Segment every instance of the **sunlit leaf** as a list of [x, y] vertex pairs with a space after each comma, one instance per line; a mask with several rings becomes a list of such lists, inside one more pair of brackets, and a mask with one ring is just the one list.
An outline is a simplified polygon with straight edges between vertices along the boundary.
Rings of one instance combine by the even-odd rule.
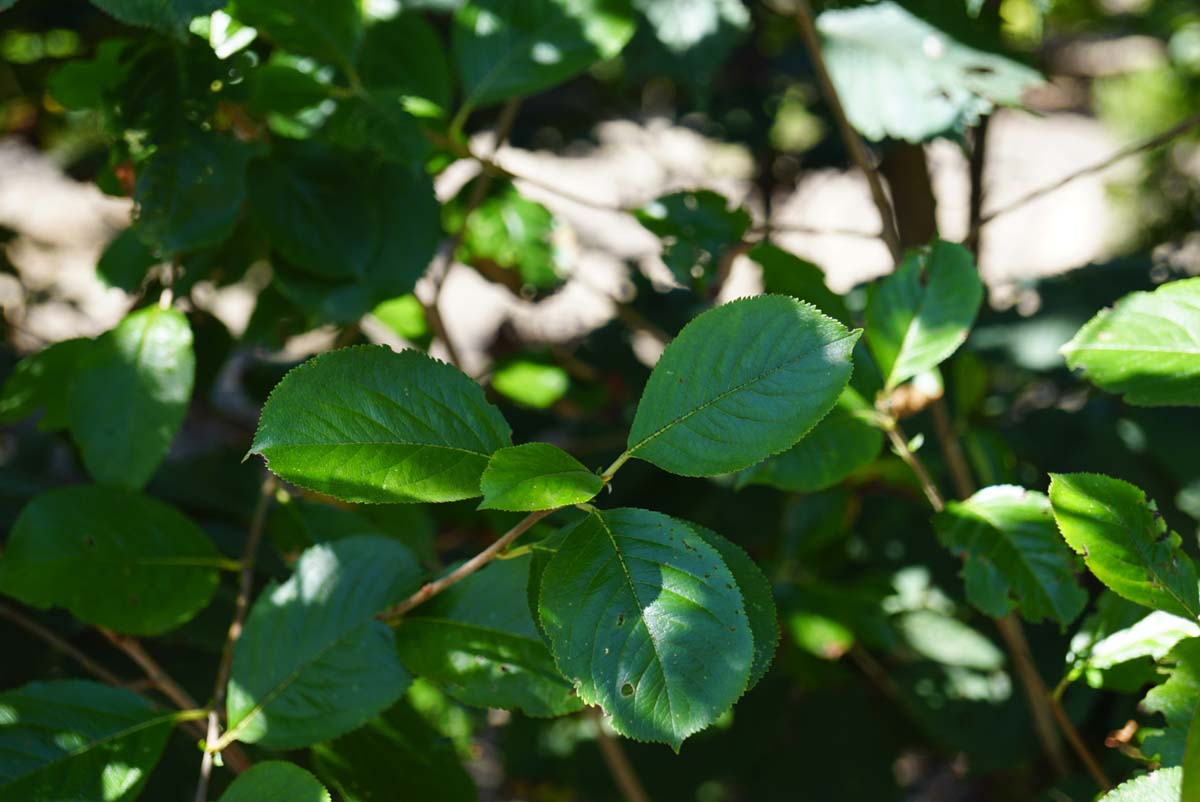
[[601, 478], [569, 454], [548, 443], [530, 443], [500, 450], [493, 454], [481, 479], [481, 488], [484, 498], [479, 508], [515, 511], [528, 511], [549, 509], [587, 502], [603, 489], [604, 483]]

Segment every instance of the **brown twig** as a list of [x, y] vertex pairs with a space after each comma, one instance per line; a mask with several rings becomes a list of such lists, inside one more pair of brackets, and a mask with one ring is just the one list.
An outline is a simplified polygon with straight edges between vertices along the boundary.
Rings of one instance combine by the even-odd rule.
[[881, 237], [895, 261], [899, 262], [902, 252], [895, 215], [878, 173], [862, 140], [849, 121], [837, 91], [828, 72], [810, 6], [807, 0], [797, 0], [795, 4], [796, 21], [804, 44], [811, 60], [815, 76], [842, 140], [852, 160], [867, 180], [871, 196], [881, 218]]
[[226, 689], [232, 664], [234, 647], [242, 632], [253, 584], [254, 570], [268, 510], [276, 488], [276, 481], [273, 475], [268, 474], [261, 485], [258, 502], [253, 513], [246, 541], [233, 618], [228, 629], [214, 685], [212, 706], [208, 714], [205, 738], [205, 745], [195, 797], [196, 802], [205, 802], [215, 754], [211, 747], [218, 741], [220, 730], [220, 715], [225, 702]]
[[[1016, 672], [1027, 697], [1035, 729], [1057, 775], [1061, 778], [1070, 774], [1056, 727], [1051, 697], [1033, 661], [1032, 655], [1020, 621], [1012, 613], [994, 620], [1012, 658]], [[1082, 754], [1087, 756], [1084, 760], [1085, 764], [1090, 763], [1091, 757], [1084, 748]], [[1101, 785], [1106, 791], [1109, 786], [1106, 779]], [[1067, 720], [1068, 728], [1074, 733], [1074, 727]]]
[[457, 252], [465, 237], [468, 221], [471, 215], [486, 198], [488, 191], [497, 172], [487, 167], [508, 138], [520, 106], [520, 98], [509, 99], [502, 109], [496, 123], [494, 144], [491, 158], [476, 157], [465, 145], [459, 145], [455, 139], [443, 140], [455, 152], [465, 151], [480, 164], [482, 171], [475, 181], [465, 205], [459, 228], [444, 247], [438, 260], [440, 268], [431, 271], [433, 290], [431, 300], [425, 306], [427, 320], [434, 337], [440, 341], [446, 349], [450, 362], [461, 367], [462, 361], [441, 317], [439, 303], [444, 282]]
[[1079, 758], [1092, 778], [1104, 792], [1112, 788], [1112, 782], [1092, 755], [1057, 697], [1050, 695], [1050, 707], [1059, 726], [1073, 750]]
[[1100, 172], [1133, 155], [1162, 146], [1195, 128], [1200, 127], [1200, 114], [1195, 114], [1163, 132], [1119, 149], [1105, 159], [1075, 171], [1053, 182], [1033, 190], [1007, 204], [982, 215], [973, 230], [968, 233], [968, 241], [981, 228], [994, 220], [1046, 195], [1050, 194], [1080, 178]]
[[101, 627], [99, 630], [106, 639], [124, 653], [141, 668], [143, 672], [160, 691], [175, 705], [182, 710], [197, 709], [201, 706], [147, 653], [136, 638], [122, 635]]
[[930, 505], [936, 512], [941, 512], [945, 506], [944, 499], [924, 464], [910, 448], [906, 437], [896, 421], [891, 416], [886, 416], [881, 425], [884, 431], [898, 456], [903, 460], [917, 478]]
[[936, 437], [954, 483], [956, 492], [959, 498], [966, 499], [974, 493], [976, 488], [970, 469], [965, 457], [959, 437], [953, 426], [944, 398], [937, 398], [932, 405], [932, 415]]
[[395, 626], [404, 614], [472, 574], [494, 559], [503, 550], [536, 523], [555, 510], [543, 510], [530, 513], [499, 538], [482, 551], [445, 576], [433, 582], [427, 583], [406, 599], [378, 614], [377, 618]]
[[123, 680], [73, 645], [52, 631], [7, 605], [0, 605], [0, 615], [42, 640], [58, 652], [74, 660], [89, 673], [102, 681], [115, 686], [122, 686], [126, 684]]
[[613, 738], [604, 727], [602, 712], [597, 708], [590, 706], [587, 710], [595, 725], [598, 744], [613, 780], [626, 802], [650, 802], [650, 798], [646, 792], [618, 739]]

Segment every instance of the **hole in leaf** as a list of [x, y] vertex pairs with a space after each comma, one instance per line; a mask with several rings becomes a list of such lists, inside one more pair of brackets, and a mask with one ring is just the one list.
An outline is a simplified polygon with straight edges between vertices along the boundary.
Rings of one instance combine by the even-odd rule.
[[633, 695], [634, 691], [634, 686], [629, 682], [625, 682], [621, 687], [621, 695], [624, 697], [628, 697]]
[[623, 626], [625, 621], [625, 617], [623, 613], [619, 613], [617, 619], [616, 624], [618, 627]]

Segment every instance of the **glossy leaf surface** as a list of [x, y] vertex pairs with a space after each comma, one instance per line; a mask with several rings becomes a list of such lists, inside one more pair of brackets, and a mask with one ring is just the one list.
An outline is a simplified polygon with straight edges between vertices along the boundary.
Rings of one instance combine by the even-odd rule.
[[493, 452], [510, 444], [510, 429], [498, 410], [486, 401], [482, 389], [458, 370], [412, 350], [397, 354], [384, 347], [356, 347], [331, 352], [315, 357], [289, 373], [269, 396], [250, 452], [263, 455], [273, 472], [293, 483], [350, 501], [379, 502], [449, 501], [480, 496], [479, 480]]
[[1125, 296], [1111, 309], [1103, 310], [1088, 322], [1063, 349], [1069, 367], [1082, 370], [1088, 379], [1106, 391], [1123, 395], [1127, 402], [1141, 406], [1200, 405], [1200, 277], [1166, 283], [1153, 292], [1138, 292]]
[[704, 313], [688, 324], [665, 350], [648, 381], [633, 422], [628, 441], [628, 453], [678, 475], [707, 476], [743, 469], [792, 446], [827, 414], [847, 382], [851, 374], [850, 352], [859, 335], [807, 305], [783, 296], [762, 296], [733, 302]]
[[993, 617], [1002, 617], [1017, 607], [1023, 617], [1032, 622], [1052, 619], [1064, 627], [1079, 616], [1087, 602], [1087, 594], [1074, 578], [1079, 569], [1078, 560], [1060, 538], [1048, 498], [1042, 494], [1012, 486], [998, 485], [981, 490], [965, 501], [949, 503], [944, 511], [934, 517], [934, 527], [940, 541], [966, 562], [962, 571], [968, 600], [983, 612]]
[[1155, 507], [1138, 488], [1126, 482], [1101, 475], [1080, 473], [1053, 475], [1049, 494], [1059, 529], [1069, 546], [1083, 557], [1088, 568], [1110, 589], [1133, 602], [1193, 620], [1200, 616], [1196, 570], [1191, 560], [1182, 550], [1180, 536], [1169, 530]]
[[938, 365], [956, 351], [965, 340], [978, 312], [983, 296], [983, 287], [969, 251], [960, 245], [936, 240], [927, 251], [910, 252], [896, 271], [871, 288], [865, 315], [868, 343], [889, 391], [917, 375]]
[[502, 449], [493, 454], [480, 480], [484, 499], [479, 508], [512, 511], [529, 511], [550, 509], [585, 502], [593, 498], [605, 486], [601, 478], [565, 451], [547, 443], [531, 443]]
[[229, 732], [238, 739], [276, 749], [298, 748], [347, 733], [395, 702], [411, 681], [397, 655], [391, 630], [374, 616], [417, 589], [422, 573], [410, 550], [390, 539], [376, 536], [358, 536], [312, 547], [297, 559], [292, 577], [283, 584], [267, 588], [254, 604], [235, 649], [228, 691]]
[[717, 551], [686, 524], [658, 513], [633, 509], [594, 512], [570, 533], [546, 567], [541, 582], [540, 617], [559, 669], [573, 682], [582, 701], [602, 706], [619, 732], [636, 739], [665, 742], [678, 749], [685, 738], [710, 724], [745, 691], [754, 659], [754, 642], [742, 597], [734, 577]]

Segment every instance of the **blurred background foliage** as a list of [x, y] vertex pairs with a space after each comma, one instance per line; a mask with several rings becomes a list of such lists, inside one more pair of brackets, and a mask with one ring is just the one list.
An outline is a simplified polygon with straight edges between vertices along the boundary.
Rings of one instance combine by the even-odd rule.
[[[226, 553], [236, 554], [257, 492], [258, 466], [239, 463], [260, 404], [285, 370], [315, 349], [373, 338], [429, 347], [437, 335], [427, 301], [410, 293], [444, 236], [462, 232], [452, 257], [523, 305], [550, 301], [587, 275], [573, 223], [502, 177], [480, 191], [477, 175], [451, 180], [465, 144], [510, 123], [509, 145], [527, 151], [573, 154], [598, 145], [597, 123], [657, 119], [694, 133], [746, 168], [744, 198], [683, 186], [629, 209], [663, 242], [657, 274], [631, 259], [610, 320], [581, 333], [543, 338], [506, 322], [491, 333], [474, 370], [515, 427], [514, 441], [548, 440], [599, 466], [616, 455], [648, 369], [645, 342], [668, 337], [725, 291], [734, 257], [769, 290], [798, 295], [853, 323], [861, 320], [862, 289], [835, 296], [803, 249], [737, 248], [804, 176], [850, 163], [801, 41], [790, 0], [635, 0], [637, 26], [627, 47], [568, 80], [530, 93], [511, 122], [496, 104], [463, 110], [453, 54], [455, 0], [364, 0], [369, 59], [356, 72], [382, 102], [400, 102], [406, 116], [375, 118], [337, 91], [347, 78], [342, 64], [274, 43], [238, 21], [238, 7], [191, 21], [188, 47], [170, 46], [80, 0], [21, 0], [0, 15], [0, 135], [34, 149], [68, 175], [115, 197], [141, 196], [137, 232], [116, 232], [97, 263], [99, 279], [134, 299], [155, 298], [167, 282], [183, 296], [197, 287], [249, 286], [254, 307], [240, 331], [196, 300], [188, 313], [196, 335], [197, 391], [182, 434], [148, 488], [198, 519]], [[624, 745], [652, 798], [717, 802], [745, 800], [1085, 800], [1094, 793], [1085, 775], [1055, 778], [1044, 763], [993, 623], [966, 604], [957, 560], [934, 541], [919, 489], [898, 459], [886, 451], [831, 487], [811, 479], [681, 479], [631, 462], [605, 504], [653, 507], [721, 530], [749, 550], [774, 583], [784, 635], [768, 678], [715, 727], [690, 740], [680, 755], [631, 741]], [[831, 69], [853, 120], [880, 156], [906, 244], [924, 243], [937, 229], [927, 157], [934, 142], [951, 144], [983, 176], [981, 145], [996, 103], [1027, 106], [1026, 114], [1094, 117], [1120, 144], [1165, 131], [1200, 110], [1200, 9], [1194, 0], [907, 0], [903, 3], [818, 5]], [[968, 346], [924, 386], [944, 398], [979, 482], [1045, 488], [1047, 471], [1113, 470], [1146, 490], [1193, 553], [1200, 524], [1200, 427], [1188, 411], [1134, 408], [1071, 377], [1057, 350], [1092, 313], [1130, 291], [1200, 271], [1200, 142], [1194, 133], [1134, 159], [1106, 182], [1108, 199], [1127, 225], [1102, 259], [999, 280]], [[417, 682], [407, 701], [468, 768], [483, 800], [617, 799], [588, 718], [537, 719], [465, 707], [430, 683]], [[513, 522], [507, 514], [474, 515], [474, 504], [350, 509], [284, 493], [271, 511], [262, 579], [285, 577], [289, 560], [311, 543], [369, 530], [403, 539], [433, 566], [469, 555]], [[222, 187], [185, 221], [177, 220], [141, 170], [134, 188], [131, 164], [155, 157], [135, 132], [170, 125], [177, 114], [208, 149], [189, 170], [251, 165], [247, 185]], [[1156, 722], [1135, 708], [1154, 671], [1149, 661], [1070, 684], [1064, 702], [1114, 777], [1137, 766], [1139, 740], [1119, 734], [1129, 721]], [[7, 427], [0, 442], [0, 516], [5, 530], [33, 493], [83, 476], [77, 453], [62, 436], [31, 423]], [[372, 182], [388, 181], [397, 151], [424, 163], [415, 183], [437, 174], [440, 207], [406, 202], [397, 214], [414, 226], [398, 245], [409, 279], [369, 284], [371, 251], [349, 252], [343, 237], [388, 239], [373, 226]], [[16, 214], [5, 210], [3, 372], [47, 337], [27, 314], [49, 292], [16, 264], [27, 250]], [[162, 663], [202, 698], [233, 602], [227, 586], [208, 611], [155, 645]], [[307, 181], [337, 217], [310, 222], [331, 228], [322, 252], [278, 240], [271, 215], [291, 180]], [[72, 673], [74, 667], [20, 629], [0, 620], [0, 686]], [[195, 745], [177, 733], [144, 798], [173, 799], [194, 780]], [[1037, 664], [1051, 686], [1069, 672], [1063, 660], [1075, 632], [1047, 624], [1028, 627]], [[930, 435], [919, 450], [946, 489], [950, 478], [932, 435], [934, 409], [917, 398], [905, 429]], [[98, 635], [62, 614], [47, 614], [47, 625], [126, 672]], [[301, 165], [299, 179], [255, 158], [267, 144]], [[413, 86], [383, 85], [389, 58], [406, 64]], [[859, 367], [853, 386], [872, 398], [879, 380]], [[229, 199], [244, 191], [255, 214], [241, 215]], [[819, 260], [826, 275], [858, 268]], [[160, 268], [164, 255], [181, 267], [173, 276]], [[103, 99], [121, 81], [120, 104]]]

